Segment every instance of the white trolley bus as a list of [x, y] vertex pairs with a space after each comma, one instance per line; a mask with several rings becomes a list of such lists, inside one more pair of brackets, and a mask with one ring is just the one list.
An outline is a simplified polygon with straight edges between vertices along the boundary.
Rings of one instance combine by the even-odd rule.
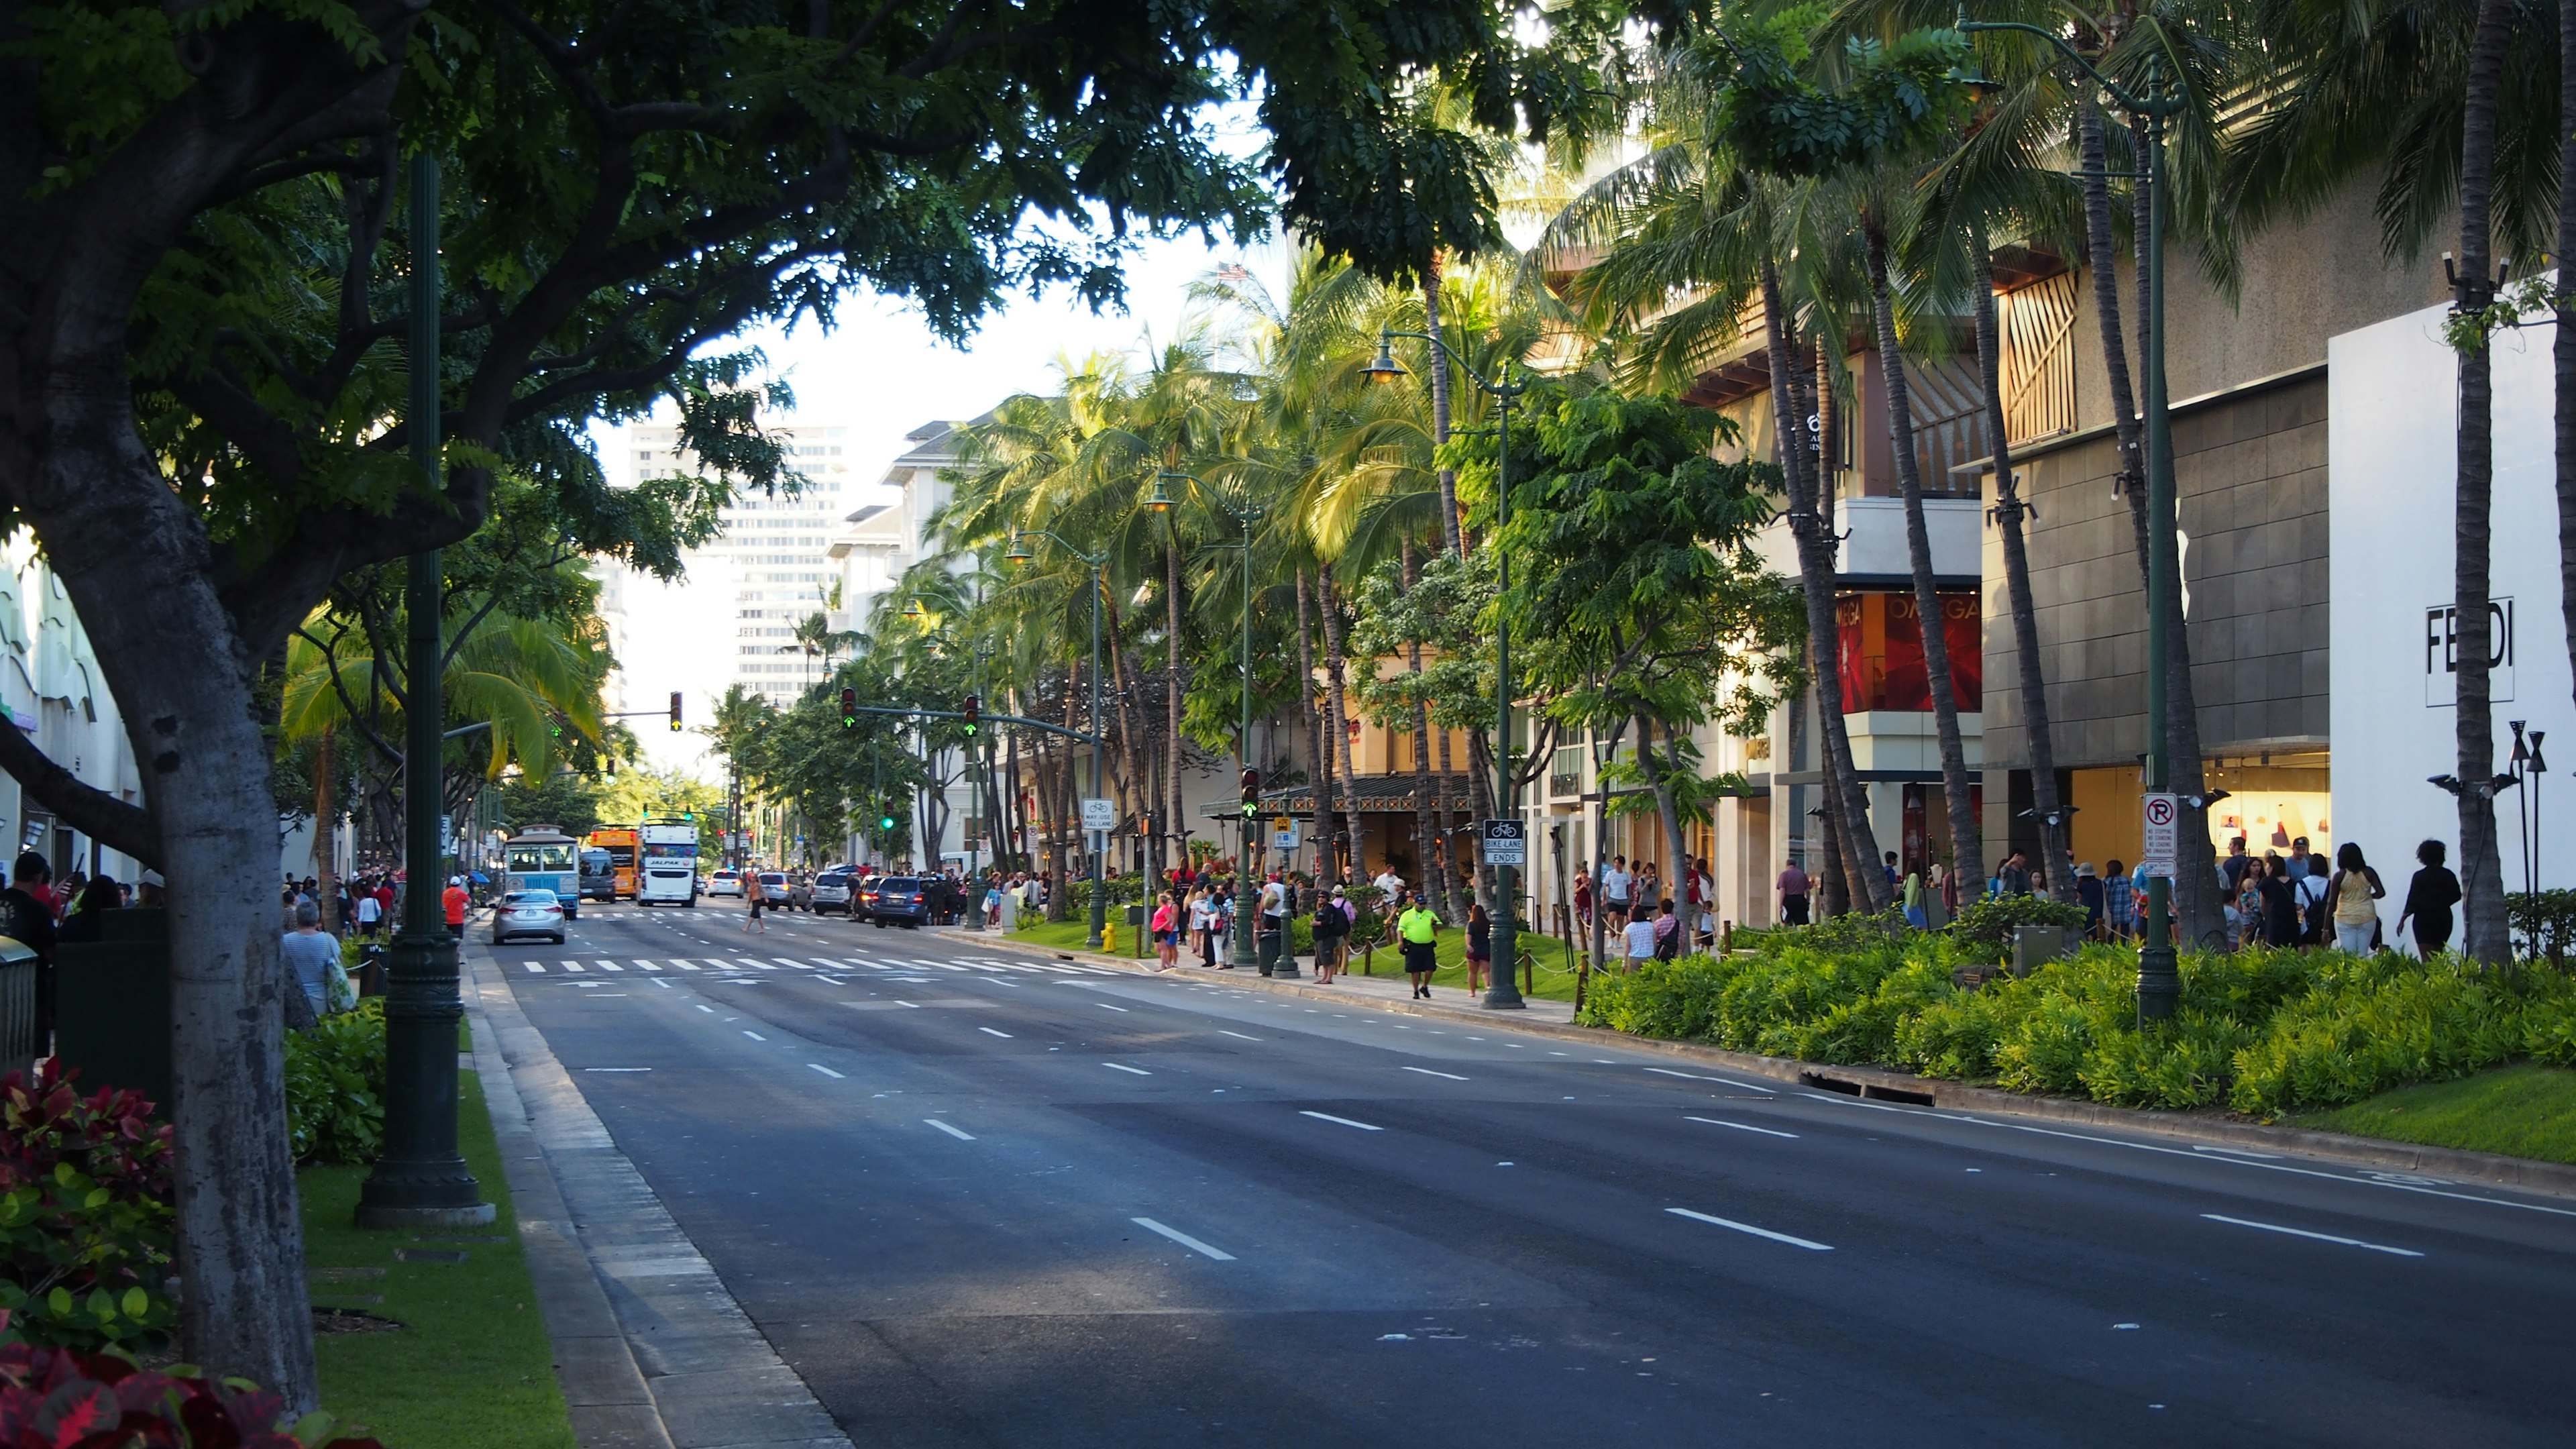
[[692, 818], [646, 820], [639, 826], [637, 904], [673, 904], [694, 907], [697, 897], [697, 860], [698, 830]]

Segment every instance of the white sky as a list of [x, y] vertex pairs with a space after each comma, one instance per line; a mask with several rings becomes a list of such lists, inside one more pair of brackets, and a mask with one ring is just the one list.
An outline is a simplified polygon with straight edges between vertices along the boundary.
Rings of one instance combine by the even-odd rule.
[[[1128, 266], [1128, 311], [1096, 315], [1060, 289], [1036, 301], [1017, 296], [959, 350], [934, 337], [915, 309], [874, 295], [851, 298], [829, 335], [808, 326], [787, 337], [772, 330], [749, 337], [796, 392], [798, 420], [848, 428], [843, 440], [854, 484], [843, 511], [892, 494], [875, 486], [888, 464], [907, 448], [905, 435], [927, 421], [969, 419], [1014, 393], [1053, 391], [1056, 358], [1107, 350], [1142, 351], [1177, 336], [1187, 311], [1186, 288], [1213, 268], [1234, 261], [1247, 266], [1277, 294], [1284, 289], [1288, 254], [1276, 244], [1208, 247], [1195, 236], [1144, 245]], [[732, 568], [710, 561], [675, 587], [629, 578], [626, 602], [630, 627], [623, 665], [628, 710], [658, 709], [673, 689], [683, 690], [686, 733], [673, 734], [655, 718], [632, 719], [650, 764], [716, 776], [696, 729], [730, 681], [735, 648]], [[606, 459], [622, 458], [620, 430], [602, 430], [597, 440]]]

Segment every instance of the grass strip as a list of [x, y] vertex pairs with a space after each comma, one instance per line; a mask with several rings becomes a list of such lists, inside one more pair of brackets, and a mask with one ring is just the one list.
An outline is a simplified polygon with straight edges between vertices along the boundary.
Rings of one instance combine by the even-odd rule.
[[[551, 1347], [524, 1258], [477, 1073], [463, 1070], [460, 1078], [459, 1137], [463, 1156], [498, 1213], [491, 1227], [425, 1232], [357, 1228], [352, 1220], [366, 1166], [314, 1166], [297, 1174], [314, 1304], [347, 1306], [406, 1325], [397, 1331], [325, 1334], [316, 1343], [323, 1402], [351, 1433], [372, 1433], [392, 1449], [574, 1449], [576, 1443], [553, 1366]], [[461, 1263], [421, 1259], [418, 1254], [462, 1251]]]
[[[1535, 989], [1526, 993], [1542, 999], [1573, 1001], [1576, 981], [1573, 965], [1578, 958], [1569, 955], [1561, 941], [1526, 932], [1522, 938], [1535, 958]], [[1016, 942], [1069, 951], [1084, 950], [1088, 924], [1084, 919], [1050, 924], [1041, 920], [1025, 923], [1009, 937]], [[1432, 978], [1433, 986], [1463, 990], [1466, 983], [1463, 930], [1443, 929], [1437, 935], [1435, 952], [1441, 968]], [[1350, 973], [1403, 977], [1400, 953], [1391, 945], [1380, 945], [1373, 956], [1355, 943], [1349, 966]], [[1121, 958], [1136, 960], [1133, 930], [1113, 916]], [[1151, 958], [1150, 944], [1145, 959]]]
[[2576, 1071], [2525, 1063], [2486, 1071], [2455, 1080], [2396, 1088], [2335, 1110], [2297, 1116], [2295, 1126], [2406, 1142], [2576, 1164]]

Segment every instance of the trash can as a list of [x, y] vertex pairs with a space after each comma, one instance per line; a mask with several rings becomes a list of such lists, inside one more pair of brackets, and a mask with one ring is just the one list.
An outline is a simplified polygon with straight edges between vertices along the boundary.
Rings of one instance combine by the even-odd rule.
[[77, 1087], [88, 1092], [103, 1087], [139, 1090], [165, 1118], [172, 1103], [171, 1024], [166, 911], [139, 907], [102, 912], [98, 941], [61, 943], [57, 948], [55, 1051], [66, 1074], [78, 1070]]
[[2045, 924], [2020, 924], [2013, 927], [2012, 950], [2012, 972], [2017, 977], [2025, 976], [2038, 966], [2068, 954], [2072, 933], [2067, 928]]
[[0, 935], [0, 1075], [12, 1070], [31, 1077], [40, 1049], [37, 1027], [37, 989], [41, 964], [34, 950], [13, 938]]

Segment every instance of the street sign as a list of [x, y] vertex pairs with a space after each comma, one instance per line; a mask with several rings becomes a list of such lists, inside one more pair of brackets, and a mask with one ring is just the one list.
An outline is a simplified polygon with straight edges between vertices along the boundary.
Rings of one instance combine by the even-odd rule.
[[1487, 866], [1527, 866], [1526, 823], [1516, 819], [1488, 819], [1481, 822], [1480, 839], [1480, 861]]
[[1083, 830], [1091, 832], [1106, 832], [1115, 828], [1117, 816], [1114, 801], [1106, 798], [1084, 798], [1081, 802], [1081, 822]]
[[1280, 817], [1273, 820], [1271, 844], [1275, 850], [1294, 850], [1300, 846], [1301, 835], [1298, 821], [1292, 817]]
[[2175, 875], [2178, 850], [2180, 808], [2178, 795], [2170, 793], [2150, 793], [2143, 796], [2143, 826], [2142, 863], [2149, 875], [2170, 879]]

